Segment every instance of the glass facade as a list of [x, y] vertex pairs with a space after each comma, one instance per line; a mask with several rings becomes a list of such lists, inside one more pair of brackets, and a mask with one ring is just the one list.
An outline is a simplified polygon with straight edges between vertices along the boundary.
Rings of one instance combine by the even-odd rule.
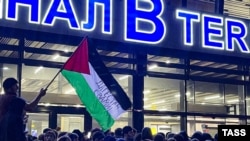
[[49, 115], [46, 113], [28, 113], [29, 117], [28, 122], [26, 125], [26, 130], [31, 134], [32, 134], [37, 137], [42, 133], [43, 133], [43, 129], [48, 128]]
[[67, 131], [71, 132], [76, 129], [79, 129], [80, 131], [84, 131], [83, 124], [84, 126], [84, 116], [82, 115], [74, 115], [62, 114], [58, 114], [57, 119], [57, 124], [59, 128], [60, 126], [62, 132], [63, 131]]
[[[177, 131], [181, 129], [181, 117], [185, 117], [183, 113], [199, 113], [212, 114], [219, 120], [221, 116], [232, 115], [244, 115], [244, 102], [245, 106], [246, 114], [249, 115], [249, 91], [247, 87], [240, 82], [246, 82], [248, 76], [241, 75], [241, 71], [233, 64], [220, 63], [209, 61], [197, 60], [190, 60], [190, 64], [187, 67], [187, 61], [173, 57], [152, 55], [148, 54], [147, 61], [146, 75], [143, 80], [144, 87], [143, 92], [143, 107], [146, 114], [149, 110], [151, 113], [163, 112], [159, 114], [161, 122], [154, 122], [159, 116], [148, 115], [144, 115], [144, 126], [148, 126], [152, 127], [154, 131]], [[55, 60], [61, 57], [57, 55], [45, 55], [30, 53], [25, 53], [25, 57], [26, 61], [21, 63], [21, 96], [30, 101], [39, 92], [40, 88], [47, 86], [60, 69], [57, 64], [53, 66], [54, 63], [60, 64], [65, 61], [68, 57], [62, 57], [59, 62]], [[44, 106], [66, 106], [84, 107], [77, 97], [76, 93], [63, 77], [59, 74], [50, 86], [48, 91], [49, 95], [42, 99], [39, 105]], [[104, 59], [106, 65], [110, 70], [123, 69], [128, 73], [118, 74], [113, 72], [113, 76], [123, 88], [133, 102], [133, 88], [132, 84], [134, 75], [127, 70], [134, 70], [133, 64], [120, 63], [119, 61], [105, 59], [105, 57], [121, 57], [125, 59], [130, 59], [131, 54], [110, 51], [106, 51], [99, 49], [98, 51]], [[84, 117], [75, 117], [69, 114], [57, 114], [57, 125], [62, 126], [64, 130], [71, 130], [76, 127], [84, 130]], [[16, 77], [20, 73], [18, 69], [19, 63], [13, 64], [2, 63], [1, 77], [3, 81], [8, 76]], [[29, 127], [39, 133], [48, 123], [48, 115], [43, 115], [44, 121], [36, 120], [34, 113], [30, 116], [31, 122]], [[191, 133], [203, 124], [201, 123], [196, 123], [200, 119], [195, 116], [193, 119], [188, 115], [187, 126]], [[130, 112], [117, 121], [112, 129], [121, 126], [131, 123], [131, 112]], [[55, 48], [65, 49], [65, 45], [37, 42], [39, 43], [30, 43], [29, 48], [36, 46], [42, 46], [47, 49], [51, 46]], [[38, 61], [45, 61], [47, 62], [34, 63], [30, 60], [36, 59]], [[231, 82], [227, 83], [222, 80], [239, 80], [233, 83]], [[176, 112], [175, 115], [164, 114], [169, 111]], [[192, 79], [185, 81], [187, 73]], [[71, 121], [78, 121], [78, 123], [72, 123], [72, 126], [68, 126]], [[93, 120], [93, 127], [97, 126]], [[43, 49], [38, 48], [36, 52]], [[206, 71], [202, 67], [208, 68]], [[240, 120], [236, 116], [235, 120]], [[195, 120], [195, 125], [191, 125]], [[73, 47], [69, 50], [74, 51]], [[246, 94], [246, 100], [243, 99]], [[224, 73], [221, 69], [226, 70]], [[218, 77], [218, 79], [210, 79]], [[185, 110], [185, 103], [187, 108]], [[79, 119], [72, 119], [70, 117]], [[230, 122], [225, 122], [229, 124]]]
[[[181, 130], [187, 130], [191, 135], [195, 130], [200, 130], [214, 134], [218, 124], [250, 124], [250, 92], [249, 79], [250, 65], [247, 58], [237, 58], [225, 55], [217, 55], [213, 53], [195, 52], [189, 52], [189, 50], [177, 50], [169, 48], [161, 48], [144, 46], [137, 44], [127, 44], [123, 42], [118, 42], [94, 38], [90, 38], [91, 42], [93, 43], [105, 65], [127, 94], [134, 105], [130, 110], [114, 123], [112, 130], [118, 127], [122, 127], [128, 124], [133, 126], [140, 123], [144, 126], [150, 126], [153, 132], [177, 132]], [[69, 35], [60, 35], [51, 33], [28, 31], [24, 36], [19, 32], [12, 29], [10, 34], [4, 33], [0, 33], [0, 43], [1, 47], [0, 56], [0, 82], [9, 77], [16, 77], [20, 82], [21, 92], [21, 96], [28, 101], [32, 100], [42, 87], [46, 87], [57, 74], [64, 63], [75, 50], [82, 37], [77, 37]], [[65, 131], [71, 131], [76, 128], [82, 130], [89, 130], [94, 127], [98, 127], [98, 125], [90, 116], [76, 94], [74, 90], [63, 77], [59, 74], [51, 84], [47, 92], [48, 94], [40, 101], [38, 110], [33, 113], [29, 113], [29, 121], [27, 129], [35, 133], [41, 133], [43, 128], [49, 127], [54, 128], [59, 126]], [[188, 8], [207, 12], [215, 11], [214, 7], [215, 3], [210, 1], [198, 1], [188, 0], [186, 5]], [[174, 6], [180, 6], [181, 1], [172, 1]], [[132, 118], [140, 117], [136, 121]], [[32, 36], [35, 32], [38, 36]], [[204, 125], [208, 125], [205, 130]], [[1, 86], [1, 94], [3, 90]]]

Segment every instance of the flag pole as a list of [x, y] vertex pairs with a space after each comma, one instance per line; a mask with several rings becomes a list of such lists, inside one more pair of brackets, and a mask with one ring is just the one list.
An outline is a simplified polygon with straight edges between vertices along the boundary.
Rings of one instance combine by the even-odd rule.
[[[46, 91], [48, 88], [59, 74], [63, 69], [66, 63], [64, 63], [64, 64], [56, 74], [53, 78], [48, 84], [45, 88]], [[77, 47], [77, 49], [73, 52], [69, 58], [71, 58], [71, 56], [73, 56], [75, 52], [76, 52], [78, 48], [82, 43], [86, 38], [87, 40], [87, 36], [86, 35]], [[67, 62], [67, 61], [66, 60], [66, 62]]]
[[48, 84], [45, 89], [46, 91], [48, 88], [59, 74], [63, 69], [64, 68], [64, 64], [53, 78]]

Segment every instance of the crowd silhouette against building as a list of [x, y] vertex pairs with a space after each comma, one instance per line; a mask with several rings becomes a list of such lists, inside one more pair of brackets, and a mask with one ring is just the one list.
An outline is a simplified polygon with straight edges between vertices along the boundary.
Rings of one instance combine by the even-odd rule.
[[78, 129], [73, 130], [72, 132], [68, 132], [62, 131], [58, 128], [54, 129], [48, 128], [43, 129], [43, 133], [37, 136], [30, 134], [25, 130], [28, 117], [25, 111], [31, 111], [35, 108], [42, 97], [46, 95], [46, 89], [41, 89], [37, 96], [34, 100], [28, 103], [23, 99], [18, 96], [18, 81], [14, 78], [8, 78], [3, 82], [4, 94], [0, 96], [0, 141], [218, 141], [216, 134], [213, 138], [209, 133], [203, 133], [198, 131], [193, 133], [192, 135], [188, 135], [186, 131], [180, 131], [179, 133], [175, 133], [171, 132], [165, 133], [160, 132], [153, 135], [150, 127], [144, 127], [140, 133], [134, 128], [130, 126], [125, 126], [120, 128], [116, 128], [114, 131], [108, 130], [104, 132], [101, 129], [97, 128], [92, 129], [90, 132], [83, 132]]
[[26, 133], [27, 141], [218, 141], [218, 136], [216, 133], [213, 137], [208, 133], [197, 131], [192, 134], [193, 135], [188, 135], [186, 131], [180, 131], [179, 133], [169, 132], [165, 133], [161, 132], [159, 132], [154, 135], [153, 136], [152, 131], [150, 127], [144, 127], [141, 132], [137, 132], [137, 130], [130, 126], [125, 126], [121, 128], [116, 128], [114, 131], [108, 130], [104, 132], [99, 128], [95, 128], [93, 129], [89, 132], [83, 132], [78, 129], [76, 129], [71, 132], [59, 131], [61, 130], [48, 128], [43, 129], [43, 133], [40, 134], [36, 136]]

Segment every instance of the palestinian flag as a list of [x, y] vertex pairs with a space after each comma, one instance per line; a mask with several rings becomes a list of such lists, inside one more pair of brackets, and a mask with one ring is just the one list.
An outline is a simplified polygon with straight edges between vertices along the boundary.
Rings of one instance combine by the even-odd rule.
[[[99, 124], [101, 128], [105, 131], [111, 128], [114, 123], [125, 111], [131, 107], [131, 103], [129, 99], [126, 94], [110, 73], [108, 71], [103, 62], [101, 61], [100, 56], [97, 56], [97, 51], [92, 49], [92, 52], [89, 53], [88, 46], [87, 37], [81, 43], [76, 50], [64, 65], [61, 73], [68, 81], [73, 87], [78, 95], [81, 101], [85, 106], [87, 110], [90, 114]], [[106, 83], [102, 80], [89, 61], [88, 53], [92, 55], [90, 58], [93, 58], [94, 64], [98, 67], [100, 72]], [[101, 65], [104, 68], [100, 68]], [[104, 69], [105, 73], [102, 73]]]

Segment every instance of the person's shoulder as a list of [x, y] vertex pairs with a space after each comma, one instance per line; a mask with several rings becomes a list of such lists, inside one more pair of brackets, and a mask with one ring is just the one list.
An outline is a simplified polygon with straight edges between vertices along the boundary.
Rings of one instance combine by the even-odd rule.
[[15, 97], [14, 100], [15, 102], [23, 104], [26, 104], [26, 100], [20, 97]]
[[27, 101], [25, 99], [21, 97], [16, 97], [19, 98], [20, 100]]

